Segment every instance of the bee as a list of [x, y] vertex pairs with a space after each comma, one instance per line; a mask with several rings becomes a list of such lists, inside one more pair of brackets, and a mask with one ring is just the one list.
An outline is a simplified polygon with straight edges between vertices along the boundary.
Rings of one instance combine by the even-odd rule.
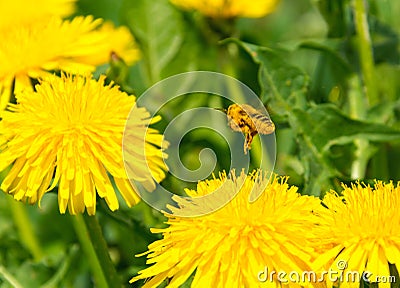
[[247, 155], [247, 151], [251, 149], [251, 145], [253, 138], [257, 133], [266, 135], [275, 132], [275, 126], [269, 117], [261, 112], [250, 105], [246, 104], [232, 104], [226, 109], [217, 109], [227, 114], [229, 127], [234, 131], [245, 133], [244, 152]]

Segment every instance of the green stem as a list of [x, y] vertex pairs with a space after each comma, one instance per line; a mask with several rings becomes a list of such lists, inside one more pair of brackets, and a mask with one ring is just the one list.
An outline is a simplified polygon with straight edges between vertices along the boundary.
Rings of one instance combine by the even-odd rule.
[[[366, 112], [368, 105], [367, 101], [364, 95], [361, 90], [360, 85], [359, 79], [356, 77], [352, 77], [349, 81], [350, 91], [348, 99], [349, 99], [350, 117], [354, 119], [366, 119]], [[352, 164], [351, 173], [352, 179], [359, 179], [364, 178], [367, 167], [369, 156], [368, 150], [369, 144], [368, 140], [362, 139], [355, 139], [354, 143], [356, 147], [355, 154], [355, 159]]]
[[368, 140], [362, 139], [357, 139], [354, 141], [356, 148], [356, 154], [355, 152], [356, 159], [353, 163], [352, 166], [351, 175], [352, 179], [361, 179], [365, 178], [366, 171], [369, 159], [369, 144]]
[[355, 17], [355, 23], [357, 35], [356, 39], [357, 43], [357, 47], [360, 58], [359, 60], [362, 72], [364, 90], [370, 105], [374, 105], [378, 102], [377, 89], [375, 85], [374, 61], [373, 54], [373, 48], [371, 39], [369, 31], [369, 27], [367, 19], [367, 15], [365, 5], [366, 0], [354, 0], [353, 2]]
[[0, 266], [0, 276], [10, 284], [13, 286], [11, 287], [19, 288], [23, 288], [23, 285], [22, 285], [8, 272], [6, 268], [1, 265]]
[[30, 252], [33, 256], [35, 261], [40, 261], [44, 255], [42, 250], [39, 244], [39, 241], [36, 236], [33, 230], [32, 225], [27, 213], [25, 204], [21, 202], [16, 201], [10, 197], [6, 197], [8, 200], [11, 209], [14, 222], [18, 231], [20, 240], [23, 244]]
[[108, 252], [108, 248], [103, 236], [100, 226], [96, 217], [85, 215], [80, 215], [72, 216], [73, 223], [78, 237], [89, 263], [97, 283], [96, 287], [122, 287], [121, 282], [117, 274]]
[[[365, 0], [353, 0], [354, 13], [355, 17], [355, 23], [357, 35], [356, 40], [360, 63], [363, 87], [363, 93], [359, 93], [360, 89], [355, 89], [355, 94], [349, 96], [350, 111], [353, 118], [362, 120], [366, 119], [369, 106], [378, 102], [377, 91], [375, 84], [375, 78], [373, 52], [371, 39], [370, 37], [365, 4]], [[356, 148], [355, 159], [352, 164], [351, 177], [354, 179], [359, 179], [365, 177], [367, 167], [370, 154], [370, 144], [368, 140], [362, 139], [358, 139], [354, 141]]]
[[64, 259], [57, 272], [53, 275], [51, 279], [49, 279], [46, 283], [41, 286], [41, 288], [49, 288], [62, 286], [60, 284], [67, 274], [73, 260], [75, 260], [80, 250], [77, 244], [74, 244], [71, 248], [70, 252]]

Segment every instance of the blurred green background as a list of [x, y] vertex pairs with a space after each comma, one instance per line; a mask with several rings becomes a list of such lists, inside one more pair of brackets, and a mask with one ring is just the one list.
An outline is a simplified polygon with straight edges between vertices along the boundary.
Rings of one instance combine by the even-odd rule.
[[[142, 59], [128, 70], [127, 78], [117, 79], [122, 89], [139, 96], [153, 84], [177, 73], [200, 70], [216, 71], [235, 77], [252, 88], [266, 106], [276, 126], [277, 157], [275, 168], [277, 174], [290, 176], [289, 183], [298, 185], [300, 193], [319, 196], [329, 189], [340, 191], [340, 184], [359, 179], [372, 184], [374, 179], [400, 181], [400, 68], [399, 64], [400, 2], [396, 0], [365, 0], [365, 11], [369, 25], [370, 41], [357, 25], [364, 14], [356, 6], [364, 1], [328, 0], [283, 0], [274, 13], [258, 19], [215, 20], [203, 16], [199, 13], [179, 10], [166, 0], [80, 0], [76, 14], [89, 14], [112, 21], [117, 25], [127, 25], [135, 37], [142, 52]], [[9, 282], [13, 277], [25, 287], [94, 287], [93, 278], [86, 258], [80, 247], [70, 215], [59, 215], [56, 194], [50, 193], [44, 197], [40, 207], [15, 204], [13, 199], [2, 193], [0, 197], [0, 287], [14, 287]], [[134, 255], [146, 251], [147, 245], [160, 237], [149, 232], [149, 227], [163, 227], [165, 219], [161, 214], [142, 203], [130, 209], [123, 205], [119, 211], [113, 213], [99, 200], [97, 213], [112, 259], [124, 285], [128, 286], [129, 279], [145, 266], [145, 257], [138, 258]], [[180, 148], [181, 159], [189, 169], [199, 168], [199, 151], [208, 146], [219, 156], [214, 172], [229, 168], [226, 143], [216, 134], [201, 130], [186, 134]], [[166, 106], [161, 113], [163, 120], [155, 126], [162, 131], [171, 119], [180, 113], [194, 107], [227, 107], [228, 103], [209, 95], [194, 95], [180, 98]], [[169, 175], [161, 184], [181, 195], [184, 187], [195, 187], [195, 183], [184, 183]], [[40, 252], [36, 253], [31, 241], [17, 226], [19, 221], [37, 237]], [[109, 72], [109, 64], [98, 68], [97, 74]], [[26, 210], [27, 219], [21, 219], [20, 209]], [[130, 287], [141, 287], [140, 281]]]

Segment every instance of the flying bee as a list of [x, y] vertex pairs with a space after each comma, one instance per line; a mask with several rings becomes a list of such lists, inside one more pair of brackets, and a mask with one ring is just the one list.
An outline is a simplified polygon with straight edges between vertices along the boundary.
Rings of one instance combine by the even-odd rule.
[[275, 126], [269, 117], [261, 112], [250, 105], [246, 104], [232, 104], [226, 109], [217, 109], [227, 114], [228, 120], [228, 124], [232, 130], [244, 133], [246, 139], [244, 143], [244, 153], [247, 154], [247, 151], [251, 149], [251, 145], [253, 138], [257, 133], [266, 135], [275, 132]]

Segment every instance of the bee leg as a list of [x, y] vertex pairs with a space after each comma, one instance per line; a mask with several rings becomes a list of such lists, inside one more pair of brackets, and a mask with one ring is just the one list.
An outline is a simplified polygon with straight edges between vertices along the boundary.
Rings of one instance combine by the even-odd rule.
[[244, 145], [244, 153], [247, 154], [247, 151], [251, 149], [251, 145], [253, 138], [253, 137], [252, 133], [246, 133], [246, 139]]

